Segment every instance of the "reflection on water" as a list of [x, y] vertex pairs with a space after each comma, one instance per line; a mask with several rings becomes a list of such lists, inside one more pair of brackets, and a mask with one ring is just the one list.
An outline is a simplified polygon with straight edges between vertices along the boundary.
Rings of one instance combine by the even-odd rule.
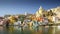
[[0, 26], [0, 34], [59, 34], [60, 32], [60, 26], [45, 26], [33, 27], [25, 27], [13, 26], [6, 27]]

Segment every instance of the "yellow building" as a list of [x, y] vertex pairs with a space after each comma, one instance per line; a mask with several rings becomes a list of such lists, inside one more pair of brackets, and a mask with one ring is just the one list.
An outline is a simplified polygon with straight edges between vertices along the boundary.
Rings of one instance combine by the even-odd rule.
[[15, 21], [16, 23], [16, 18], [13, 16], [8, 17], [9, 21], [10, 19], [10, 24], [14, 24]]

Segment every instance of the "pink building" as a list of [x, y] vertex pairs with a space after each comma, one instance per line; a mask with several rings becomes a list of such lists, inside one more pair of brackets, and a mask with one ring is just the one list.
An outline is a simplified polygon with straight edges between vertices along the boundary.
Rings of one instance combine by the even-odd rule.
[[0, 25], [3, 25], [3, 19], [5, 18], [1, 17], [0, 18]]

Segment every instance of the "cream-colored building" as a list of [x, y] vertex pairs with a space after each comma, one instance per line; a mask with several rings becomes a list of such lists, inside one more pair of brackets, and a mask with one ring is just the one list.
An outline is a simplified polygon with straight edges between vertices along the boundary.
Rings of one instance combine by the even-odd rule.
[[55, 18], [59, 20], [55, 20], [56, 23], [60, 23], [60, 19], [59, 21], [60, 17], [60, 7], [56, 7], [58, 8], [53, 8], [51, 9], [54, 14], [55, 12], [56, 16], [54, 16], [58, 18]]
[[38, 17], [42, 16], [42, 14], [44, 10], [40, 5], [40, 8], [39, 9], [36, 13], [36, 17]]
[[55, 12], [56, 16], [56, 17], [60, 18], [60, 7], [55, 8], [51, 9], [54, 14]]

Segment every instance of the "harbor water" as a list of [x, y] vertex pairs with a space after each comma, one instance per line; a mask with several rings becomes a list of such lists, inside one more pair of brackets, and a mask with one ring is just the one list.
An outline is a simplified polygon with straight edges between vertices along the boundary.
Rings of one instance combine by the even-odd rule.
[[60, 34], [60, 26], [43, 26], [31, 27], [26, 27], [14, 26], [4, 27], [6, 26], [0, 26], [0, 34]]

